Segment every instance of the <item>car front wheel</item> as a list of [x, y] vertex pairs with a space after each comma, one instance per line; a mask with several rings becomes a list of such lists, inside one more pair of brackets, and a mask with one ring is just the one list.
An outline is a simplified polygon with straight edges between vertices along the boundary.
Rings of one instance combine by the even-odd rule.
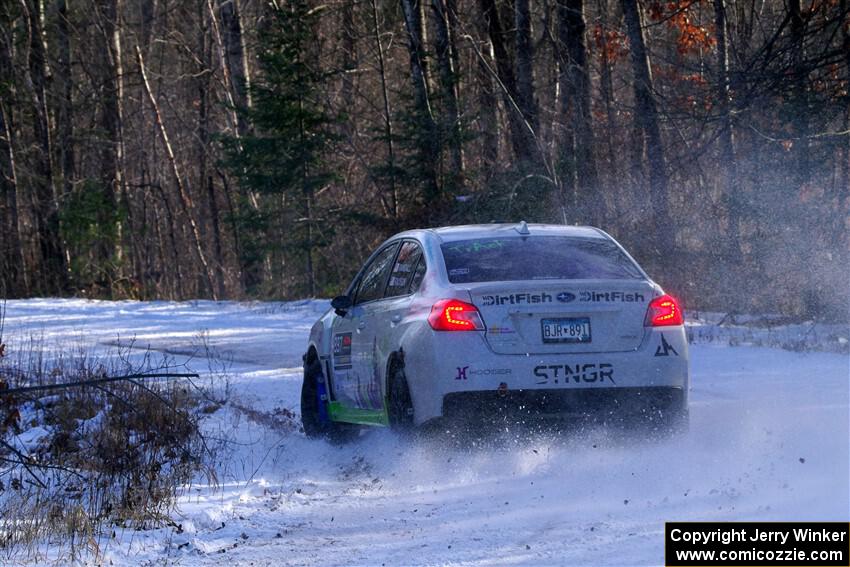
[[327, 413], [327, 399], [321, 399], [319, 391], [321, 385], [326, 385], [320, 361], [316, 359], [305, 366], [304, 377], [301, 394], [301, 417], [304, 433], [308, 438], [321, 439], [326, 439], [333, 442], [342, 443], [350, 440], [357, 436], [360, 429], [355, 425], [331, 421]]

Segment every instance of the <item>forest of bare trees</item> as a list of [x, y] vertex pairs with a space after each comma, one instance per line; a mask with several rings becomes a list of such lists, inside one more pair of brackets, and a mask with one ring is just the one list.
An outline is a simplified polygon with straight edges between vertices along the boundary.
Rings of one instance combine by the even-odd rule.
[[519, 221], [595, 224], [618, 238], [659, 282], [693, 308], [782, 313], [793, 317], [847, 318], [850, 263], [850, 11], [845, 0], [335, 0], [1, 0], [0, 5], [0, 296], [74, 295], [104, 298], [293, 298], [338, 292], [378, 241], [402, 229], [474, 222]]

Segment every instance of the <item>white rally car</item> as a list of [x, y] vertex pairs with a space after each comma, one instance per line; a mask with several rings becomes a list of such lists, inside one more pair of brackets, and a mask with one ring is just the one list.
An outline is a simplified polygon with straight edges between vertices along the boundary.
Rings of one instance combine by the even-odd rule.
[[383, 425], [403, 429], [447, 418], [479, 421], [495, 415], [548, 418], [592, 417], [611, 422], [637, 418], [669, 430], [687, 423], [689, 378], [688, 349], [681, 308], [675, 299], [663, 292], [612, 237], [594, 227], [521, 224], [474, 225], [402, 232], [389, 239], [373, 253], [343, 295], [334, 299], [331, 308], [312, 328], [305, 357], [301, 406], [304, 431], [310, 437], [339, 435], [355, 424]]

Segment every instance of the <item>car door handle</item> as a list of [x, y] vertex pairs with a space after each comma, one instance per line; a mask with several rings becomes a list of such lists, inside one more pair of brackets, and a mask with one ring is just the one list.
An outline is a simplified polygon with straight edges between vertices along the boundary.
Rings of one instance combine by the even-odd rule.
[[395, 324], [399, 323], [402, 319], [402, 316], [399, 314], [392, 316], [391, 321], [394, 325]]
[[361, 320], [358, 324], [357, 328], [359, 329], [357, 330], [362, 330], [366, 328], [367, 324], [367, 321], [363, 320]]

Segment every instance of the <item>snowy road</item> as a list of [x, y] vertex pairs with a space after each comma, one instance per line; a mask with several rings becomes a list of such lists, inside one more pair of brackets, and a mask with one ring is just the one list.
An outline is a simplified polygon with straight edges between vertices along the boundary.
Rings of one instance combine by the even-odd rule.
[[219, 490], [196, 485], [187, 490], [175, 515], [183, 533], [169, 529], [121, 533], [100, 543], [106, 563], [161, 565], [506, 565], [657, 565], [663, 562], [663, 522], [669, 520], [846, 520], [850, 517], [850, 385], [847, 355], [795, 353], [764, 348], [692, 346], [692, 427], [687, 437], [662, 443], [615, 440], [596, 430], [564, 440], [537, 439], [478, 450], [451, 448], [434, 441], [410, 445], [381, 430], [341, 448], [304, 438], [262, 417], [281, 416], [280, 408], [297, 411], [300, 386], [300, 358], [310, 326], [327, 304], [319, 301], [283, 304], [86, 302], [78, 300], [33, 300], [9, 302], [5, 337], [12, 351], [29, 333], [43, 335], [46, 340], [104, 348], [135, 336], [137, 347], [167, 353], [203, 372], [208, 366], [197, 346], [197, 332], [204, 330], [221, 357], [232, 359], [232, 406], [213, 414], [206, 426], [211, 435], [232, 439], [232, 459], [222, 464]]

